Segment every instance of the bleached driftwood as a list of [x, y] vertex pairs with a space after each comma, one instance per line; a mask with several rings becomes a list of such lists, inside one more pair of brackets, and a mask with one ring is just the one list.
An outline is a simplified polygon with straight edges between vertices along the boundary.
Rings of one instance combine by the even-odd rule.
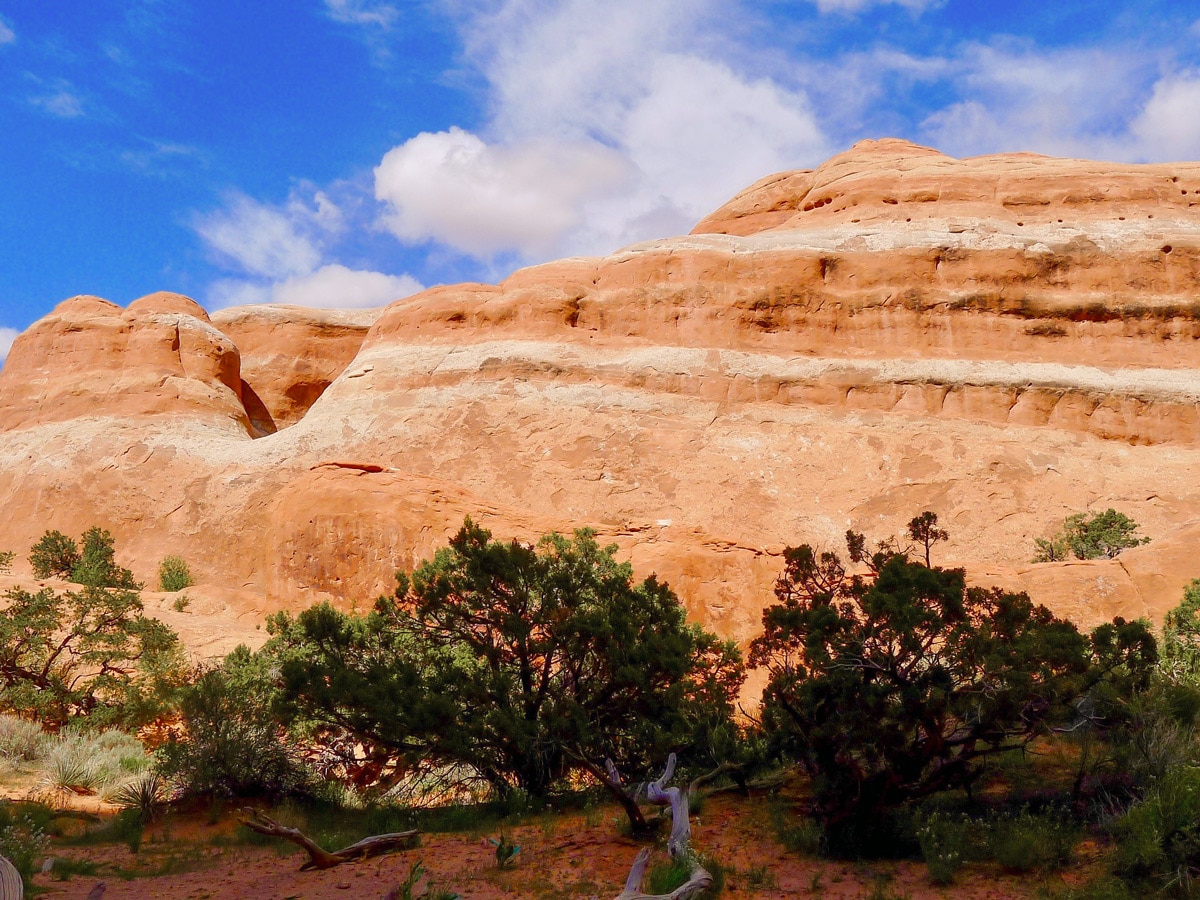
[[674, 774], [677, 755], [671, 753], [662, 776], [647, 786], [647, 798], [650, 802], [671, 807], [672, 829], [668, 844], [668, 851], [672, 859], [691, 859], [693, 868], [687, 882], [667, 894], [645, 894], [640, 890], [651, 853], [650, 848], [643, 848], [635, 859], [623, 890], [615, 900], [686, 900], [711, 886], [714, 879], [690, 852], [690, 830], [689, 799], [691, 788], [664, 787]]
[[301, 871], [312, 869], [327, 869], [345, 863], [412, 848], [418, 833], [416, 829], [402, 832], [370, 836], [336, 852], [326, 851], [298, 829], [282, 825], [260, 811], [250, 808], [243, 808], [241, 823], [257, 833], [283, 839], [299, 845], [309, 854], [310, 859], [301, 866]]
[[604, 770], [581, 755], [578, 758], [586, 770], [608, 790], [623, 808], [630, 822], [631, 833], [636, 837], [648, 836], [652, 831], [652, 827], [646, 820], [637, 802], [637, 791], [631, 791], [627, 789], [615, 765], [611, 759], [606, 758]]
[[15, 867], [7, 858], [0, 856], [0, 900], [22, 900], [24, 893], [24, 886], [20, 875]]

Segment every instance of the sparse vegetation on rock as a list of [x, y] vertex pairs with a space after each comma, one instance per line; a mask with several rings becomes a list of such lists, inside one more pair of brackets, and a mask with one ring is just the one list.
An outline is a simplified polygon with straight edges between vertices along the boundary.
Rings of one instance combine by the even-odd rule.
[[1037, 551], [1033, 561], [1040, 562], [1062, 561], [1072, 556], [1080, 560], [1114, 558], [1124, 550], [1148, 543], [1150, 538], [1137, 535], [1138, 524], [1127, 516], [1110, 507], [1103, 512], [1090, 515], [1083, 513], [1074, 514], [1065, 520], [1062, 530], [1051, 538], [1039, 538], [1035, 540]]
[[48, 530], [30, 550], [29, 560], [35, 576], [42, 579], [55, 577], [60, 578], [68, 578], [80, 560], [79, 550], [74, 540], [56, 530]]
[[188, 564], [183, 558], [175, 555], [169, 555], [161, 561], [158, 569], [159, 589], [165, 592], [177, 592], [185, 589], [194, 583]]

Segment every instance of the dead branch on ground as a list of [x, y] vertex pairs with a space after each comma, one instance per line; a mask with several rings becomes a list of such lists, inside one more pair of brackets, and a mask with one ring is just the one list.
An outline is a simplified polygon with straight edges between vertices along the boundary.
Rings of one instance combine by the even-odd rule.
[[280, 824], [260, 811], [247, 807], [242, 810], [241, 824], [260, 834], [283, 839], [299, 845], [309, 854], [310, 859], [301, 866], [301, 871], [312, 869], [324, 870], [345, 863], [408, 849], [415, 846], [418, 833], [416, 829], [402, 832], [370, 836], [336, 852], [326, 851], [298, 829]]

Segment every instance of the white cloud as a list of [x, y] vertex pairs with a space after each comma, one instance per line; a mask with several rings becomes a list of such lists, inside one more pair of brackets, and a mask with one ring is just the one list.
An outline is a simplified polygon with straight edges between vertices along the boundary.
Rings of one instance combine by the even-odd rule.
[[76, 118], [84, 115], [84, 109], [81, 99], [69, 89], [61, 88], [45, 94], [34, 95], [28, 99], [31, 104], [40, 108], [51, 115], [61, 118]]
[[0, 45], [12, 43], [16, 40], [16, 35], [14, 31], [3, 18], [0, 18]]
[[211, 309], [270, 303], [329, 309], [349, 309], [381, 306], [424, 290], [423, 284], [407, 274], [398, 276], [363, 270], [354, 270], [339, 264], [328, 264], [313, 272], [274, 283], [236, 279], [222, 279], [209, 286], [205, 304]]
[[374, 26], [386, 29], [395, 23], [399, 13], [395, 6], [382, 2], [372, 2], [372, 0], [324, 0], [327, 13], [334, 21], [348, 24]]
[[19, 333], [16, 329], [4, 327], [0, 327], [0, 364], [5, 360], [12, 345]]
[[572, 254], [609, 252], [622, 244], [683, 231], [737, 191], [769, 172], [817, 163], [830, 148], [803, 92], [762, 74], [747, 75], [734, 61], [755, 55], [728, 42], [724, 34], [732, 4], [727, 0], [613, 0], [600, 6], [590, 0], [499, 0], [486, 4], [456, 3], [467, 60], [487, 79], [492, 117], [478, 135], [459, 130], [419, 135], [389, 152], [376, 170], [376, 197], [389, 205], [383, 224], [404, 241], [432, 240], [484, 259], [511, 250], [525, 262]]
[[204, 300], [204, 307], [210, 311], [230, 307], [271, 303], [273, 298], [270, 284], [239, 279], [220, 279], [209, 285]]
[[540, 140], [505, 146], [490, 146], [473, 134], [454, 128], [447, 132], [421, 134], [388, 152], [375, 170], [375, 196], [391, 207], [383, 222], [399, 238], [413, 242], [434, 239], [469, 254], [485, 257], [513, 248], [531, 257], [552, 252], [559, 238], [580, 224], [583, 200], [626, 186], [630, 175], [625, 158], [601, 144]]
[[1134, 54], [1100, 47], [1054, 50], [1000, 43], [996, 45], [968, 45], [954, 58], [946, 61], [944, 79], [956, 88], [960, 99], [929, 115], [920, 125], [922, 139], [955, 156], [1023, 150], [1063, 156], [1082, 156], [1121, 159], [1137, 154], [1126, 131], [1132, 110], [1136, 110], [1146, 77], [1147, 61]]
[[338, 264], [329, 264], [306, 276], [287, 280], [272, 287], [272, 302], [285, 304], [326, 308], [359, 308], [380, 306], [423, 290], [423, 285], [409, 275], [394, 276], [372, 271], [353, 270]]
[[290, 210], [285, 212], [260, 203], [242, 194], [231, 194], [223, 209], [195, 218], [193, 228], [212, 248], [252, 275], [281, 279], [311, 273], [321, 262], [321, 252], [311, 230], [310, 223]]
[[331, 308], [352, 308], [377, 306], [424, 289], [420, 283], [409, 275], [392, 275], [366, 270], [356, 270], [325, 260], [327, 242], [346, 228], [344, 211], [325, 192], [303, 183], [279, 206], [264, 204], [238, 193], [229, 195], [223, 208], [195, 218], [192, 225], [197, 233], [238, 275], [213, 281], [204, 299], [210, 309], [265, 303], [274, 303]]
[[1194, 70], [1165, 77], [1157, 82], [1146, 105], [1132, 123], [1130, 129], [1140, 149], [1147, 157], [1165, 161], [1193, 160], [1200, 159], [1200, 71]]

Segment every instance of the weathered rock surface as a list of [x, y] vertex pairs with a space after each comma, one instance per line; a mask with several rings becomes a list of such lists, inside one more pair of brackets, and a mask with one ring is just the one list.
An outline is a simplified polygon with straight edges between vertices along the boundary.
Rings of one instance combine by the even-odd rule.
[[265, 305], [239, 307], [218, 311], [212, 318], [213, 324], [232, 340], [240, 352], [242, 387], [247, 412], [260, 436], [295, 423], [356, 355], [368, 330], [378, 316], [379, 310], [327, 310]]
[[[1161, 616], [1200, 569], [1192, 550], [1200, 534], [1200, 209], [1200, 164], [1123, 166], [1020, 155], [958, 160], [901, 141], [865, 142], [814, 170], [765, 178], [703, 221], [693, 234], [631, 246], [602, 259], [570, 259], [518, 271], [499, 285], [442, 286], [363, 315], [256, 306], [207, 315], [184, 298], [155, 294], [123, 310], [91, 297], [68, 301], [18, 339], [0, 376], [0, 546], [24, 551], [47, 527], [77, 533], [96, 522], [112, 529], [137, 576], [151, 580], [162, 555], [182, 554], [204, 583], [225, 586], [243, 615], [321, 600], [367, 600], [392, 586], [392, 572], [430, 554], [469, 514], [501, 536], [526, 539], [587, 524], [620, 546], [641, 574], [655, 571], [674, 586], [697, 618], [739, 641], [754, 635], [785, 545], [808, 541], [835, 547], [848, 526], [878, 536], [900, 533], [911, 515], [932, 508], [952, 533], [941, 561], [967, 566], [978, 579], [1020, 588], [1086, 625], [1116, 614]], [[1153, 543], [1104, 562], [1030, 565], [1034, 537], [1051, 533], [1068, 513], [1111, 506], [1136, 518]]]

